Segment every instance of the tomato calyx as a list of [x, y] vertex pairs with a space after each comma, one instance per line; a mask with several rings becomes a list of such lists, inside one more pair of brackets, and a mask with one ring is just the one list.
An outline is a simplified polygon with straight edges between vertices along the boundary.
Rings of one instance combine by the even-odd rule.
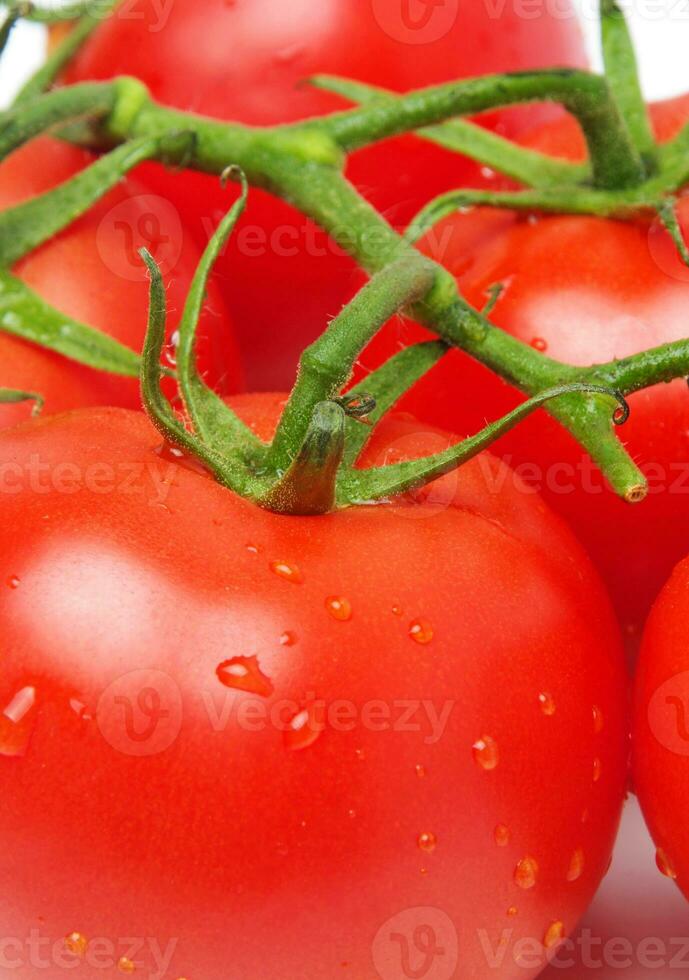
[[182, 421], [161, 388], [161, 357], [166, 331], [166, 302], [161, 273], [149, 252], [141, 250], [151, 277], [149, 326], [142, 358], [142, 397], [149, 416], [165, 437], [193, 454], [209, 468], [222, 484], [270, 511], [288, 515], [318, 515], [355, 504], [371, 504], [420, 488], [468, 461], [535, 410], [552, 399], [583, 393], [597, 396], [604, 403], [615, 400], [614, 424], [625, 424], [630, 408], [620, 390], [594, 383], [570, 382], [543, 391], [497, 422], [443, 452], [421, 459], [357, 470], [357, 461], [376, 425], [426, 368], [443, 355], [444, 345], [430, 343], [406, 349], [366, 379], [366, 388], [346, 389], [357, 357], [380, 326], [394, 313], [433, 288], [435, 273], [431, 263], [401, 258], [374, 277], [302, 356], [297, 381], [286, 403], [271, 445], [261, 442], [224, 401], [207, 386], [197, 371], [195, 352], [196, 330], [211, 269], [246, 206], [249, 186], [243, 173], [234, 167], [224, 175], [240, 181], [243, 191], [211, 240], [195, 275], [178, 331], [177, 378], [186, 416]]

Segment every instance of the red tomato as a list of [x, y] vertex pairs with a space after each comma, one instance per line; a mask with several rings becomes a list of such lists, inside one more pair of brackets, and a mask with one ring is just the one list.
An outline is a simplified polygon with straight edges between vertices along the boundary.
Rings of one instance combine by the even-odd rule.
[[[105, 79], [121, 73], [139, 76], [164, 103], [222, 118], [262, 125], [291, 122], [343, 108], [342, 100], [298, 83], [316, 73], [337, 74], [400, 91], [493, 71], [585, 63], [580, 29], [568, 0], [553, 14], [548, 7], [525, 15], [521, 4], [423, 0], [253, 0], [249, 3], [229, 3], [225, 0], [178, 0], [166, 4], [145, 0], [135, 5], [125, 4], [90, 40], [68, 73], [68, 80]], [[251, 389], [291, 386], [299, 353], [340, 309], [351, 284], [354, 266], [323, 233], [285, 204], [253, 190], [249, 210], [218, 272], [237, 323]], [[423, 203], [442, 191], [478, 181], [478, 167], [459, 157], [408, 137], [368, 149], [353, 157], [348, 175], [393, 222], [404, 224]], [[157, 174], [156, 183], [207, 241], [209, 232], [227, 208], [227, 199], [208, 178]], [[511, 133], [544, 110], [491, 117], [490, 124]]]
[[689, 829], [685, 816], [689, 802], [689, 721], [687, 717], [689, 702], [689, 659], [686, 642], [686, 625], [689, 612], [689, 560], [684, 560], [676, 568], [653, 608], [647, 623], [638, 667], [634, 727], [634, 774], [635, 788], [654, 839], [658, 846], [657, 861], [660, 871], [675, 880], [685, 895], [689, 898]]
[[[13, 272], [54, 307], [73, 318], [102, 330], [136, 351], [141, 349], [146, 328], [148, 301], [148, 278], [137, 250], [144, 245], [152, 249], [162, 267], [168, 289], [171, 334], [182, 308], [201, 252], [171, 204], [136, 178], [128, 178], [109, 193], [80, 220], [17, 264]], [[141, 406], [137, 381], [93, 371], [11, 336], [0, 333], [0, 387], [24, 389], [44, 394], [48, 413], [70, 408], [106, 404], [133, 408]], [[0, 208], [7, 208], [48, 190], [79, 172], [92, 158], [89, 154], [61, 142], [42, 137], [21, 148], [0, 165]], [[239, 385], [239, 363], [228, 314], [216, 288], [211, 288], [201, 327], [203, 336], [202, 357], [205, 372], [231, 392]], [[1, 405], [0, 427], [25, 419], [29, 410], [25, 405]]]
[[[486, 302], [486, 291], [497, 282], [507, 287], [490, 319], [516, 337], [565, 362], [582, 365], [604, 362], [687, 336], [689, 317], [689, 273], [659, 223], [642, 220], [626, 223], [589, 217], [529, 217], [480, 209], [443, 222], [423, 245], [456, 275], [464, 296], [478, 308]], [[505, 457], [570, 522], [604, 576], [623, 624], [637, 637], [650, 605], [674, 565], [689, 549], [689, 465], [689, 395], [681, 380], [631, 396], [632, 418], [619, 434], [649, 477], [651, 496], [637, 508], [619, 501], [575, 440], [544, 412], [539, 412], [500, 442]], [[455, 352], [414, 389], [404, 406], [436, 425], [442, 420], [461, 433], [472, 432], [514, 407], [520, 397], [493, 374]], [[560, 156], [583, 156], [582, 140], [572, 120], [563, 120], [536, 133], [528, 144]], [[363, 358], [364, 365], [374, 366], [399, 345], [427, 336], [418, 326], [398, 322], [390, 325]], [[668, 140], [689, 117], [689, 97], [652, 107], [659, 137]], [[685, 232], [689, 232], [689, 201], [680, 205]]]
[[[160, 448], [160, 437], [142, 415], [111, 409], [85, 411], [25, 424], [0, 435], [3, 487], [0, 529], [0, 626], [5, 654], [0, 682], [0, 820], [3, 935], [23, 938], [10, 950], [17, 979], [40, 976], [24, 936], [49, 938], [42, 955], [61, 956], [64, 936], [88, 964], [128, 957], [148, 976], [162, 976], [155, 957], [172, 956], [165, 978], [397, 978], [425, 963], [434, 978], [532, 978], [543, 965], [544, 949], [572, 930], [608, 866], [626, 774], [625, 676], [617, 630], [598, 577], [566, 527], [501, 464], [486, 455], [434, 486], [425, 501], [356, 509], [321, 518], [280, 518], [243, 501]], [[393, 419], [377, 437], [368, 457], [412, 456], [447, 443], [448, 436]], [[236, 403], [263, 437], [272, 429], [280, 396], [252, 396]]]

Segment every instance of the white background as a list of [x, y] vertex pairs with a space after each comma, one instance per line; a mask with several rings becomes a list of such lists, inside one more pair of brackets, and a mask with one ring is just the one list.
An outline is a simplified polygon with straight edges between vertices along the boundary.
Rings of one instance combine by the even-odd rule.
[[[613, 867], [586, 918], [585, 925], [604, 941], [619, 938], [630, 940], [635, 949], [643, 939], [657, 938], [669, 944], [676, 937], [689, 937], [689, 907], [671, 882], [662, 878], [655, 868], [654, 851], [635, 802], [629, 802]], [[645, 92], [651, 100], [666, 97], [689, 89], [689, 0], [625, 0], [624, 5], [629, 13], [640, 57]], [[0, 67], [0, 102], [9, 98], [11, 92], [40, 61], [43, 39], [41, 28], [23, 24], [16, 31], [10, 48]], [[627, 980], [640, 980], [650, 976], [665, 980], [689, 975], [689, 969], [669, 966], [658, 969], [645, 969], [635, 961], [634, 966], [622, 968], [609, 965], [600, 969], [587, 969], [580, 965], [572, 970], [551, 968], [546, 975], [549, 980], [564, 976], [578, 980], [589, 975], [605, 980], [622, 976]], [[595, 13], [598, 0], [574, 0], [580, 11], [593, 63], [600, 64]]]

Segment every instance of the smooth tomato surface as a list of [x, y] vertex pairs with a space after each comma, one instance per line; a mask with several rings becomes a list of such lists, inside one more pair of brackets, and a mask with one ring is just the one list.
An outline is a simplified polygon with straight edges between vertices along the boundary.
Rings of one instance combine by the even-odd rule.
[[[15, 265], [14, 273], [55, 308], [77, 320], [102, 330], [136, 351], [141, 351], [147, 323], [148, 283], [138, 248], [145, 246], [152, 250], [163, 270], [168, 291], [169, 332], [172, 336], [201, 251], [171, 204], [134, 177], [123, 181], [73, 225]], [[0, 386], [34, 391], [45, 395], [47, 412], [56, 412], [71, 408], [104, 404], [134, 408], [141, 406], [137, 381], [93, 371], [36, 346], [2, 333], [0, 337]], [[40, 137], [11, 155], [0, 167], [0, 208], [8, 208], [54, 187], [73, 176], [93, 160], [89, 153], [55, 140]], [[202, 370], [225, 391], [236, 391], [240, 383], [239, 361], [226, 307], [216, 288], [211, 287], [200, 328], [202, 339]], [[6, 426], [27, 418], [27, 405], [1, 405], [0, 426]]]
[[634, 785], [650, 829], [658, 848], [657, 863], [663, 873], [676, 880], [683, 893], [689, 898], [689, 829], [684, 818], [689, 802], [689, 720], [686, 715], [689, 702], [689, 660], [685, 638], [687, 617], [689, 613], [689, 560], [684, 560], [676, 568], [653, 608], [645, 632], [637, 673], [634, 727]]
[[[626, 773], [625, 678], [618, 633], [599, 579], [568, 529], [501, 464], [486, 454], [415, 501], [352, 510], [318, 519], [277, 517], [242, 501], [169, 452], [143, 415], [103, 408], [28, 423], [1, 434], [0, 623], [4, 649], [0, 694], [1, 914], [6, 935], [23, 938], [10, 952], [18, 979], [42, 976], [25, 936], [42, 936], [44, 957], [63, 955], [64, 939], [94, 969], [95, 956], [133, 959], [142, 975], [227, 980], [227, 976], [311, 980], [397, 978], [423, 969], [436, 978], [533, 978], [543, 965], [545, 950], [574, 928], [606, 869], [616, 831]], [[447, 444], [447, 436], [403, 419], [385, 424], [368, 459], [411, 457]], [[272, 428], [280, 397], [253, 395], [235, 403], [263, 436]], [[155, 957], [172, 954], [164, 972]]]
[[[121, 73], [139, 76], [164, 103], [225, 119], [260, 125], [290, 122], [340, 109], [345, 102], [300, 83], [316, 73], [337, 74], [395, 90], [403, 91], [488, 72], [585, 63], [580, 29], [568, 1], [559, 5], [555, 15], [546, 3], [524, 15], [523, 4], [421, 0], [255, 0], [230, 4], [223, 0], [177, 0], [167, 5], [144, 0], [133, 9], [127, 4], [90, 39], [68, 73], [67, 80], [105, 79]], [[253, 190], [249, 210], [218, 272], [239, 331], [251, 389], [291, 386], [300, 351], [323, 330], [329, 317], [338, 313], [353, 279], [354, 266], [325, 235], [287, 205]], [[480, 181], [479, 168], [462, 158], [408, 137], [368, 149], [353, 156], [348, 175], [394, 224], [405, 224], [423, 203], [442, 191]], [[157, 173], [156, 182], [207, 242], [209, 231], [228, 207], [227, 197], [210, 178]], [[512, 133], [549, 110], [533, 109], [491, 117], [488, 124]]]
[[[483, 306], [489, 286], [501, 282], [506, 288], [490, 319], [509, 333], [567, 363], [587, 365], [629, 355], [686, 336], [689, 319], [689, 274], [664, 231], [652, 221], [620, 222], [588, 217], [531, 217], [481, 210], [444, 221], [425, 242], [424, 249], [444, 263], [456, 276], [463, 294], [475, 307]], [[643, 504], [633, 508], [616, 497], [576, 442], [544, 412], [538, 413], [503, 439], [498, 448], [531, 485], [541, 489], [549, 503], [568, 519], [601, 571], [621, 619], [636, 644], [647, 612], [671, 569], [689, 549], [689, 435], [689, 403], [685, 383], [681, 380], [631, 396], [632, 420], [618, 433], [648, 476], [652, 494]], [[415, 388], [404, 405], [420, 417], [439, 424], [442, 419], [462, 434], [472, 432], [514, 407], [520, 397], [493, 374], [455, 352]], [[529, 144], [559, 156], [584, 154], [583, 145], [574, 123], [566, 119], [536, 132]], [[398, 347], [425, 336], [420, 327], [399, 321], [390, 325], [362, 359], [370, 368]], [[689, 97], [652, 107], [659, 138], [669, 139], [688, 118]], [[689, 206], [683, 201], [679, 207], [686, 233], [689, 229]]]

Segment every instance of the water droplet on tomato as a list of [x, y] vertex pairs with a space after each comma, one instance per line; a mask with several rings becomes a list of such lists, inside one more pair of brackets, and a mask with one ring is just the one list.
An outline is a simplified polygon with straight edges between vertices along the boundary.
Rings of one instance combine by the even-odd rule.
[[656, 863], [659, 870], [663, 875], [673, 880], [677, 879], [678, 875], [673, 863], [662, 848], [658, 848], [656, 852]]
[[584, 868], [585, 859], [583, 849], [579, 846], [575, 851], [571, 859], [567, 874], [567, 880], [570, 882], [575, 882], [582, 876]]
[[398, 604], [394, 604], [392, 607], [392, 611], [393, 615], [397, 616], [401, 616], [403, 613], [402, 607]]
[[511, 906], [507, 911], [507, 916], [510, 917], [516, 917], [518, 913], [518, 909], [514, 906]]
[[528, 890], [534, 887], [537, 881], [539, 870], [538, 862], [532, 857], [528, 856], [519, 861], [514, 872], [514, 879], [516, 884], [524, 890]]
[[603, 730], [604, 726], [604, 716], [600, 707], [594, 704], [593, 709], [593, 718], [594, 732], [599, 735]]
[[169, 462], [180, 463], [180, 461], [184, 459], [184, 452], [178, 447], [166, 441], [155, 449], [157, 455]]
[[291, 631], [284, 631], [280, 637], [280, 644], [283, 646], [292, 646], [296, 644], [297, 640], [296, 634]]
[[14, 575], [8, 577], [6, 581], [7, 586], [11, 589], [17, 589], [20, 584], [20, 580], [18, 576]]
[[538, 698], [541, 710], [546, 717], [552, 717], [556, 712], [556, 705], [553, 697], [550, 693], [544, 692], [539, 694]]
[[548, 350], [548, 345], [547, 341], [543, 338], [539, 337], [534, 337], [531, 341], [531, 346], [536, 350], [543, 353]]
[[590, 812], [588, 808], [586, 808], [582, 811], [581, 820], [582, 824], [586, 824], [589, 820], [590, 816]]
[[501, 847], [506, 847], [510, 843], [511, 835], [509, 828], [503, 824], [498, 824], [494, 829], [494, 838], [497, 845]]
[[291, 750], [301, 750], [313, 745], [322, 732], [322, 723], [316, 716], [315, 708], [311, 705], [297, 712], [290, 721], [283, 734], [284, 745]]
[[258, 547], [252, 544], [247, 544], [246, 546], [246, 550], [250, 553], [256, 555], [259, 551]]
[[118, 961], [117, 966], [118, 970], [124, 974], [131, 975], [136, 971], [136, 967], [134, 962], [129, 958], [123, 955]]
[[76, 698], [69, 698], [69, 706], [81, 721], [90, 721], [93, 717], [86, 704], [85, 704]]
[[431, 832], [424, 832], [419, 835], [417, 842], [420, 849], [426, 853], [432, 853], [435, 849], [437, 845], [437, 840], [436, 835]]
[[79, 957], [83, 957], [87, 951], [88, 941], [84, 935], [75, 931], [66, 936], [64, 940], [64, 945], [66, 950]]
[[593, 782], [596, 783], [600, 780], [602, 773], [602, 763], [599, 757], [594, 759], [593, 766]]
[[416, 775], [420, 778], [424, 778], [426, 775], [426, 769], [424, 765], [418, 764], [415, 767], [415, 771]]
[[427, 620], [421, 619], [417, 619], [410, 624], [409, 631], [409, 635], [417, 644], [426, 645], [430, 643], [434, 636], [434, 631], [432, 626]]
[[555, 921], [548, 927], [543, 940], [543, 944], [546, 949], [551, 949], [561, 943], [565, 937], [565, 930], [564, 923], [560, 921]]
[[361, 761], [365, 760], [366, 758], [365, 750], [361, 748], [357, 748], [356, 750], [355, 748], [355, 754], [358, 760]]
[[350, 809], [346, 812], [348, 812], [348, 817], [351, 819], [355, 819], [357, 816], [357, 811], [354, 809]]
[[341, 597], [331, 596], [325, 600], [326, 609], [333, 618], [339, 621], [347, 621], [351, 619], [352, 615], [352, 610], [351, 605], [347, 599]]
[[219, 665], [216, 670], [217, 675], [222, 684], [226, 687], [269, 698], [274, 689], [271, 680], [262, 672], [255, 656], [249, 657], [238, 656], [224, 662]]
[[271, 561], [270, 568], [272, 572], [281, 578], [293, 584], [299, 584], [303, 582], [303, 577], [298, 567], [283, 561]]
[[273, 57], [275, 63], [279, 65], [285, 65], [292, 64], [304, 53], [305, 49], [303, 45], [297, 43], [284, 48], [275, 53]]
[[473, 744], [472, 750], [475, 763], [482, 769], [486, 771], [491, 771], [497, 768], [499, 761], [499, 751], [497, 743], [492, 737], [486, 735]]
[[0, 755], [8, 757], [15, 757], [22, 756], [26, 753], [35, 724], [36, 690], [31, 686], [27, 686], [16, 693], [0, 715]]

